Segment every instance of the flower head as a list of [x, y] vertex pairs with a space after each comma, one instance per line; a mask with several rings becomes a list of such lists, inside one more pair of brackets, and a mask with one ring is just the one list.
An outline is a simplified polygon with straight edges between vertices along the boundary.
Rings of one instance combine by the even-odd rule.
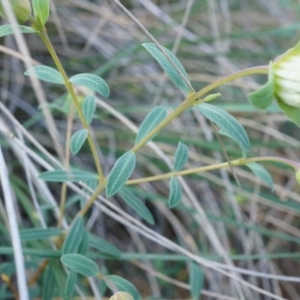
[[300, 41], [298, 44], [276, 59], [275, 62], [271, 62], [269, 66], [269, 75], [268, 82], [258, 90], [248, 95], [249, 99], [253, 105], [260, 109], [265, 109], [270, 106], [274, 98], [275, 98], [279, 106], [290, 119], [300, 127]]
[[279, 58], [274, 64], [274, 75], [275, 93], [275, 97], [288, 105], [296, 107], [300, 107], [300, 42], [295, 47], [291, 49], [281, 56]]
[[[13, 11], [15, 15], [17, 20], [19, 23], [23, 23], [27, 21], [29, 19], [31, 12], [31, 5], [29, 0], [10, 0], [10, 4]], [[7, 19], [7, 17], [4, 9], [3, 6], [0, 0], [0, 14], [3, 18]]]

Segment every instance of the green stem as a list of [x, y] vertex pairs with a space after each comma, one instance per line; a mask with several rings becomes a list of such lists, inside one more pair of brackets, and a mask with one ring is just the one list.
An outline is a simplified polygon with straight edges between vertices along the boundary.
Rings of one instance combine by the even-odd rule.
[[104, 180], [98, 185], [94, 192], [90, 197], [83, 207], [81, 209], [77, 214], [74, 220], [78, 217], [80, 216], [84, 216], [85, 214], [97, 198], [105, 188], [106, 186], [106, 181]]
[[[204, 88], [196, 93], [190, 95], [172, 112], [160, 123], [146, 135], [145, 135], [143, 139], [132, 148], [131, 151], [136, 152], [144, 145], [157, 133], [165, 126], [188, 108], [192, 106], [195, 101], [203, 95], [216, 88], [224, 84], [241, 77], [256, 74], [268, 74], [268, 66], [261, 66], [257, 67], [246, 69], [230, 75], [220, 79]], [[190, 174], [198, 172], [202, 172], [230, 166], [230, 162], [221, 164], [205, 167], [185, 171], [187, 173], [181, 174], [177, 174], [173, 172], [161, 175], [139, 179], [127, 181], [127, 185], [140, 183], [145, 182], [153, 181], [170, 178], [172, 176], [177, 176]], [[76, 216], [84, 215], [93, 203], [97, 198], [100, 193], [104, 190], [106, 186], [105, 179], [102, 184], [100, 184], [85, 205]]]
[[267, 75], [269, 71], [269, 67], [267, 66], [259, 66], [255, 67], [249, 68], [243, 70], [224, 77], [210, 84], [204, 88], [194, 94], [191, 95], [192, 102], [196, 100], [212, 90], [227, 83], [239, 78], [251, 75], [260, 74], [265, 74]]
[[212, 90], [231, 81], [245, 76], [257, 74], [268, 74], [268, 66], [259, 66], [257, 67], [249, 68], [235, 73], [222, 78], [211, 84], [202, 89], [196, 93], [191, 94], [170, 114], [160, 123], [154, 128], [138, 143], [131, 149], [132, 152], [136, 152], [152, 138], [158, 132], [175, 118], [188, 108], [192, 106], [196, 100]]
[[191, 103], [190, 98], [188, 97], [174, 110], [161, 122], [154, 128], [145, 136], [140, 141], [140, 142], [135, 145], [131, 150], [132, 152], [136, 152], [145, 144], [157, 133], [165, 126], [184, 111], [188, 108], [190, 107]]
[[202, 173], [208, 171], [216, 170], [218, 169], [227, 168], [231, 166], [238, 166], [245, 165], [252, 162], [266, 161], [279, 162], [286, 164], [292, 167], [296, 171], [298, 168], [295, 162], [283, 158], [275, 157], [256, 157], [252, 158], [242, 158], [230, 161], [202, 167], [194, 168], [186, 170], [175, 172], [171, 172], [159, 175], [137, 179], [127, 181], [125, 185], [131, 185], [143, 183], [147, 182], [151, 182], [170, 178], [174, 176], [182, 176], [197, 173]]
[[47, 48], [55, 64], [62, 76], [65, 84], [66, 88], [70, 94], [75, 106], [82, 124], [83, 128], [88, 130], [88, 137], [87, 137], [90, 147], [95, 163], [97, 171], [99, 177], [99, 181], [103, 181], [104, 177], [102, 170], [101, 164], [97, 152], [96, 147], [89, 130], [89, 127], [84, 117], [80, 104], [78, 100], [75, 92], [72, 85], [69, 81], [69, 79], [61, 63], [51, 42], [47, 33], [47, 31], [44, 26], [43, 28], [39, 28], [39, 35], [42, 40]]

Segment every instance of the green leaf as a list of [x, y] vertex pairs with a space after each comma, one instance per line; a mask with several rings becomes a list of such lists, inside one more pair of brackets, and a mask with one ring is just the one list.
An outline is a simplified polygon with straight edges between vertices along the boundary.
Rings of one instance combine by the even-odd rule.
[[87, 73], [81, 73], [83, 74], [79, 74], [72, 76], [69, 80], [70, 82], [76, 85], [83, 86], [88, 88], [99, 93], [104, 96], [107, 97], [109, 96], [110, 92], [109, 88], [107, 84], [103, 79], [96, 75]]
[[77, 131], [72, 135], [70, 143], [70, 148], [71, 152], [73, 155], [77, 154], [83, 145], [86, 140], [88, 136], [88, 130], [86, 129], [81, 129]]
[[252, 92], [248, 96], [249, 101], [256, 107], [262, 110], [264, 110], [268, 108], [271, 104], [274, 98], [274, 86], [275, 88], [274, 80], [273, 63], [272, 65], [272, 61], [269, 66], [269, 71], [268, 80], [266, 84], [256, 91]]
[[35, 18], [41, 21], [42, 25], [45, 25], [49, 17], [49, 0], [32, 0], [32, 4]]
[[[51, 266], [53, 274], [55, 279], [56, 285], [55, 291], [55, 295], [63, 295], [65, 290], [67, 280], [65, 270], [63, 269], [61, 264], [59, 260], [55, 259], [56, 260], [51, 261]], [[60, 257], [59, 255], [58, 259]], [[53, 300], [53, 298], [51, 299]]]
[[273, 180], [271, 175], [264, 167], [257, 163], [253, 162], [245, 165], [254, 173], [254, 174], [268, 185], [273, 192], [274, 187]]
[[199, 297], [203, 288], [204, 279], [203, 272], [201, 266], [198, 266], [200, 265], [193, 262], [192, 262], [190, 266], [190, 275], [189, 273], [190, 283], [191, 295], [193, 299], [199, 299]]
[[180, 203], [182, 196], [182, 189], [180, 184], [177, 178], [172, 176], [170, 182], [170, 191], [168, 205], [169, 203], [169, 208], [172, 208], [176, 206]]
[[92, 234], [89, 234], [89, 244], [91, 248], [94, 248], [98, 250], [102, 253], [110, 255], [116, 257], [120, 257], [121, 253], [118, 248], [115, 247], [115, 246], [101, 238], [98, 237]]
[[166, 108], [162, 107], [158, 106], [160, 107], [155, 107], [146, 117], [142, 123], [140, 127], [135, 140], [135, 144], [138, 144], [142, 139], [144, 137], [154, 128], [162, 121], [166, 118], [167, 114], [167, 112]]
[[92, 121], [96, 108], [96, 100], [94, 96], [87, 96], [84, 100], [82, 104], [82, 111], [86, 121], [88, 125], [90, 125]]
[[85, 230], [83, 235], [82, 240], [80, 244], [78, 249], [78, 253], [85, 256], [86, 255], [87, 255], [89, 247], [89, 234], [87, 230]]
[[87, 277], [95, 277], [100, 273], [99, 270], [98, 266], [93, 261], [82, 255], [78, 254], [66, 254], [61, 257], [61, 262], [72, 271], [73, 271]]
[[55, 277], [51, 267], [51, 265], [49, 265], [46, 269], [44, 273], [43, 279], [42, 290], [42, 299], [45, 300], [52, 300], [54, 295], [55, 287]]
[[75, 221], [68, 233], [65, 239], [62, 249], [62, 254], [76, 253], [84, 235], [85, 231], [84, 226], [84, 222], [83, 217], [78, 217]]
[[57, 170], [44, 172], [39, 175], [39, 178], [45, 181], [54, 182], [65, 182], [69, 181], [74, 182], [89, 180], [98, 179], [98, 175], [93, 173], [77, 169], [71, 169], [66, 171], [64, 170]]
[[106, 197], [110, 197], [117, 193], [123, 186], [129, 178], [133, 172], [136, 164], [136, 155], [133, 151], [129, 151], [125, 153], [116, 161], [116, 162], [111, 171], [108, 177], [106, 189]]
[[175, 153], [174, 170], [174, 171], [178, 171], [182, 170], [188, 159], [189, 151], [188, 147], [185, 144], [181, 142], [179, 142]]
[[[115, 285], [119, 291], [123, 291], [128, 293], [133, 296], [134, 299], [136, 300], [140, 300], [141, 298], [141, 297], [138, 291], [134, 285], [128, 281], [118, 276], [114, 275], [107, 275], [106, 278], [115, 284]], [[109, 285], [108, 287], [110, 288]]]
[[243, 152], [243, 157], [247, 157], [246, 156], [250, 149], [250, 144], [248, 136], [245, 130], [239, 122], [232, 116], [228, 113], [222, 109], [212, 105], [204, 103], [197, 106], [201, 113], [206, 117], [218, 125], [222, 129], [218, 132], [221, 134], [227, 136], [231, 138], [238, 143], [241, 148]]
[[46, 239], [50, 237], [57, 236], [63, 234], [64, 231], [60, 229], [56, 228], [45, 228], [47, 229], [41, 228], [29, 228], [31, 229], [26, 229], [20, 230], [20, 237], [22, 241], [32, 241], [42, 239]]
[[6, 24], [8, 25], [4, 25], [0, 26], [0, 38], [4, 36], [6, 36], [14, 33], [15, 31], [16, 30], [22, 33], [35, 33], [38, 31], [31, 27], [19, 25], [15, 25]]
[[[184, 68], [180, 62], [172, 52], [166, 48], [162, 47], [168, 56], [170, 58], [168, 59], [166, 57], [155, 44], [151, 43], [145, 43], [141, 45], [146, 48], [146, 49], [157, 61], [168, 75], [175, 85], [182, 90], [187, 93], [191, 92], [191, 90], [189, 86], [186, 82], [190, 82], [187, 74]], [[186, 80], [187, 81], [185, 81], [177, 70], [170, 62], [169, 59], [170, 59], [173, 63], [180, 71]]]
[[297, 107], [291, 106], [285, 103], [278, 97], [277, 98], [277, 102], [280, 107], [291, 121], [295, 123], [298, 126], [300, 126], [300, 107]]
[[71, 300], [72, 298], [76, 283], [77, 279], [77, 273], [71, 271], [68, 276], [65, 288], [64, 296], [64, 300]]
[[211, 94], [205, 97], [202, 101], [203, 102], [207, 102], [215, 100], [220, 97], [221, 97], [221, 93], [213, 93], [215, 94]]
[[117, 193], [120, 195], [127, 205], [129, 205], [134, 211], [148, 222], [151, 224], [154, 224], [154, 219], [151, 213], [144, 203], [140, 200], [129, 190], [125, 187], [124, 187]]
[[39, 78], [41, 80], [48, 82], [59, 84], [64, 84], [63, 78], [61, 74], [56, 70], [53, 68], [46, 66], [42, 65], [38, 65], [27, 70], [27, 71], [23, 74], [27, 76], [31, 76]]

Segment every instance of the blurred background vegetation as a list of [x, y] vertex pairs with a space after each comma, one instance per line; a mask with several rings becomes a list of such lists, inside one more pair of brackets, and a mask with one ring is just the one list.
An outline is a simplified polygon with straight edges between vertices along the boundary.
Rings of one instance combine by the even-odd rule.
[[[166, 205], [169, 191], [168, 180], [132, 187], [154, 215], [155, 224], [147, 226], [190, 251], [215, 261], [224, 262], [199, 224], [200, 217], [188, 200], [195, 196], [218, 235], [219, 240], [236, 266], [255, 272], [256, 276], [242, 275], [244, 280], [271, 293], [287, 299], [300, 299], [300, 283], [269, 278], [265, 275], [294, 276], [300, 278], [300, 234], [299, 225], [300, 201], [299, 190], [293, 172], [280, 164], [264, 164], [272, 175], [275, 183], [274, 193], [245, 168], [234, 168], [240, 187], [231, 172], [223, 170], [184, 177], [187, 186], [182, 204], [172, 211]], [[153, 107], [160, 105], [172, 108], [184, 100], [184, 96], [166, 77], [160, 67], [140, 44], [150, 41], [113, 1], [95, 0], [53, 0], [47, 30], [69, 76], [86, 72], [97, 74], [107, 81], [111, 90], [110, 99], [100, 99], [96, 118], [91, 126], [100, 149], [105, 173], [108, 174], [116, 159], [133, 146], [135, 135], [132, 125], [138, 126]], [[298, 0], [128, 0], [121, 2], [149, 31], [165, 47], [174, 51], [186, 69], [196, 91], [222, 77], [248, 67], [266, 64], [299, 42], [300, 4]], [[190, 299], [188, 287], [188, 268], [184, 257], [174, 258], [174, 252], [146, 238], [103, 213], [100, 206], [94, 206], [86, 217], [87, 229], [118, 247], [123, 253], [129, 253], [126, 259], [115, 260], [95, 255], [94, 259], [102, 269], [130, 280], [145, 298], [168, 299]], [[46, 123], [39, 97], [45, 97], [59, 135], [58, 140], [64, 147], [68, 106], [68, 99], [63, 88], [44, 82], [38, 98], [34, 92], [29, 80], [23, 76], [25, 69], [13, 36], [1, 38], [0, 55], [1, 102], [29, 133], [54, 156], [58, 156], [49, 132], [52, 128]], [[300, 130], [287, 119], [275, 103], [265, 112], [258, 111], [248, 103], [246, 95], [265, 82], [266, 76], [253, 76], [237, 80], [217, 90], [223, 95], [214, 103], [233, 114], [245, 128], [251, 140], [251, 156], [275, 155], [299, 161]], [[196, 110], [188, 110], [153, 139], [159, 149], [172, 160], [179, 139], [187, 144], [190, 150], [190, 158], [186, 168], [206, 165], [226, 160], [220, 144], [211, 127]], [[16, 200], [20, 229], [41, 226], [32, 197], [33, 192], [48, 226], [55, 226], [56, 219], [47, 200], [38, 189], [35, 177], [24, 172], [32, 165], [40, 172], [44, 170], [36, 161], [24, 161], [21, 148], [14, 147], [2, 130], [0, 141], [4, 151]], [[232, 282], [218, 272], [204, 267], [205, 281], [202, 299], [239, 299], [232, 291]], [[3, 250], [11, 245], [7, 227], [7, 217], [0, 192], [0, 274], [11, 276], [11, 286], [16, 285], [12, 255]], [[158, 153], [145, 146], [138, 156], [137, 167], [132, 178], [150, 176], [168, 172], [169, 168]], [[33, 60], [49, 66], [54, 65], [42, 42], [34, 35], [26, 35], [26, 41]], [[4, 112], [0, 110], [0, 122], [43, 159], [48, 159], [25, 138]], [[71, 165], [93, 171], [95, 166], [86, 143], [80, 153], [71, 159]], [[66, 211], [66, 221], [71, 221], [80, 207], [72, 190], [68, 190], [69, 205]], [[43, 259], [39, 256], [25, 254], [29, 278]], [[238, 146], [225, 137], [221, 138], [230, 158], [238, 158], [240, 154]], [[0, 284], [0, 299], [13, 299], [11, 288], [3, 280]], [[44, 250], [50, 247], [47, 241], [23, 242], [24, 247]], [[48, 184], [49, 191], [58, 203], [60, 195], [60, 184]], [[80, 286], [86, 296], [97, 297], [87, 281], [82, 280]], [[111, 201], [133, 216], [142, 220], [116, 196]], [[272, 299], [251, 290], [247, 299]], [[39, 280], [32, 288], [32, 295], [39, 297], [42, 284]], [[145, 259], [140, 259], [141, 252], [154, 255]], [[80, 128], [80, 122], [75, 120], [74, 129]], [[60, 289], [57, 284], [57, 296]]]

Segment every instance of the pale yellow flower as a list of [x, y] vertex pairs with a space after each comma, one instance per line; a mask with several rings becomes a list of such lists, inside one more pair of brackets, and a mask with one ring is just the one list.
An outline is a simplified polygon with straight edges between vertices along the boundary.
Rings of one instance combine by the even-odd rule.
[[275, 97], [288, 105], [296, 107], [300, 107], [300, 48], [298, 44], [280, 57], [277, 61], [274, 62], [273, 69], [274, 75], [275, 93]]
[[[29, 18], [31, 13], [31, 5], [29, 0], [10, 0], [10, 4], [18, 22], [22, 24], [22, 23], [26, 22]], [[1, 0], [0, 1], [0, 14], [3, 18], [7, 19], [7, 17], [4, 9], [2, 3], [1, 5]]]

